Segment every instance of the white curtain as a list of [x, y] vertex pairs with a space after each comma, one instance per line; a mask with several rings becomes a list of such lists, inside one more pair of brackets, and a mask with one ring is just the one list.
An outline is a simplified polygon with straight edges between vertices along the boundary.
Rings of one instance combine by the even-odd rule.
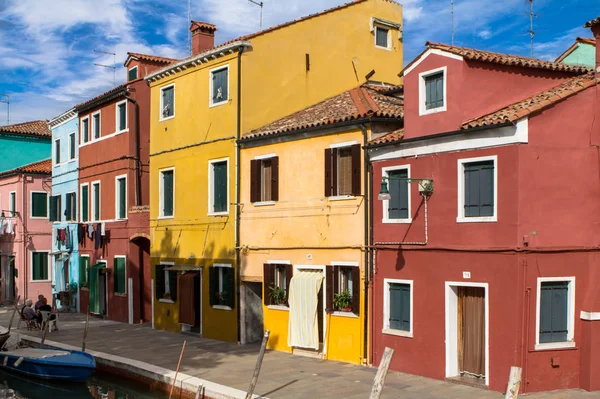
[[322, 271], [302, 271], [293, 275], [290, 283], [289, 296], [288, 346], [293, 347], [297, 347], [319, 349], [319, 336], [317, 315], [318, 295], [322, 283], [324, 278]]
[[55, 275], [54, 273], [55, 281], [55, 288], [56, 292], [59, 292], [64, 290], [65, 281], [64, 280], [64, 261], [60, 260], [60, 256], [55, 256]]

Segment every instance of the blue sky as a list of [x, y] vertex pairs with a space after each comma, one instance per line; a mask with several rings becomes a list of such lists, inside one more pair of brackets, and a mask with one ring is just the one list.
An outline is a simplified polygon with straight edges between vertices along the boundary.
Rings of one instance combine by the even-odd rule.
[[[113, 87], [113, 75], [111, 70], [94, 66], [94, 63], [113, 64], [113, 57], [95, 53], [94, 49], [116, 53], [117, 84], [125, 80], [125, 72], [122, 67], [127, 51], [148, 53], [178, 58], [187, 55], [187, 1], [181, 0], [0, 0], [0, 93], [11, 95], [11, 123], [37, 119], [50, 119], [76, 104]], [[529, 1], [525, 0], [455, 0], [455, 44], [521, 55], [529, 55], [528, 18]], [[535, 57], [553, 59], [571, 44], [577, 36], [591, 37], [591, 32], [581, 27], [585, 22], [600, 15], [600, 0], [535, 0], [534, 11], [540, 16], [535, 19]], [[404, 0], [405, 62], [409, 62], [421, 51], [427, 40], [450, 43], [451, 37], [450, 0]], [[191, 0], [193, 18], [217, 24], [216, 44], [259, 30], [259, 9], [245, 0]], [[341, 4], [349, 0], [264, 0], [264, 28]], [[6, 106], [0, 103], [0, 124], [6, 124]]]

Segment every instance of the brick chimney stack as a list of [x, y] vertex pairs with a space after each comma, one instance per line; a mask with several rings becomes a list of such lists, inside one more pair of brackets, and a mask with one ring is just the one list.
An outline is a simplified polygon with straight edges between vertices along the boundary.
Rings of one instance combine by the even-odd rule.
[[215, 25], [204, 22], [196, 21], [191, 20], [190, 30], [192, 33], [192, 55], [196, 55], [210, 49], [214, 47], [214, 32], [218, 29], [216, 29]]
[[586, 28], [590, 28], [595, 39], [596, 43], [596, 72], [600, 73], [600, 21], [600, 17], [598, 17], [588, 22], [583, 26]]

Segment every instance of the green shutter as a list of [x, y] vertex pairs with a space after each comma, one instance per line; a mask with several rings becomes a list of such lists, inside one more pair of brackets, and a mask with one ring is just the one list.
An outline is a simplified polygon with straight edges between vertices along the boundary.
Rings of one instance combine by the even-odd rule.
[[376, 30], [376, 45], [378, 46], [387, 48], [388, 46], [388, 30], [383, 28], [377, 27]]
[[89, 140], [89, 135], [88, 137], [89, 131], [89, 118], [82, 120], [82, 127], [83, 143], [87, 143]]
[[60, 140], [56, 140], [55, 143], [55, 164], [59, 164], [61, 162], [60, 153]]
[[165, 293], [165, 281], [164, 274], [165, 276], [164, 269], [169, 266], [160, 264], [155, 266], [155, 290], [156, 298], [158, 299], [162, 299]]
[[88, 281], [88, 275], [89, 271], [88, 270], [90, 259], [89, 257], [79, 257], [79, 283], [80, 287], [85, 286], [87, 285]]
[[221, 162], [213, 163], [213, 196], [214, 194], [213, 203], [213, 212], [227, 212], [227, 161], [223, 161]]
[[393, 283], [389, 285], [389, 325], [391, 329], [406, 331], [410, 331], [410, 285], [406, 284], [395, 284]]
[[10, 193], [10, 206], [9, 210], [12, 212], [11, 216], [14, 217], [14, 211], [16, 211], [16, 193]]
[[118, 105], [119, 125], [119, 131], [125, 130], [126, 128], [126, 103], [125, 103]]
[[32, 202], [32, 207], [31, 205], [32, 213], [31, 217], [48, 217], [48, 201], [46, 193], [41, 193], [35, 192], [31, 194]]
[[169, 87], [169, 88], [162, 90], [163, 105], [162, 103], [163, 108], [161, 112], [163, 119], [174, 115], [174, 87]]
[[161, 172], [163, 181], [163, 194], [163, 212], [162, 216], [173, 216], [174, 189], [173, 186], [173, 170]]
[[58, 200], [59, 196], [51, 196], [49, 202], [50, 202], [50, 206], [49, 219], [51, 222], [57, 221], [59, 220], [58, 215], [59, 210], [58, 209]]
[[235, 306], [235, 270], [232, 268], [224, 268], [223, 275], [224, 280], [223, 283], [223, 289], [225, 297], [225, 301], [226, 305], [233, 309]]
[[134, 80], [137, 79], [137, 74], [138, 68], [136, 67], [132, 67], [128, 72], [128, 81]]
[[122, 178], [118, 179], [118, 198], [119, 200], [118, 209], [119, 215], [118, 213], [118, 218], [122, 219], [126, 218], [126, 180], [125, 178]]
[[408, 215], [409, 189], [409, 183], [405, 180], [397, 180], [400, 178], [408, 178], [408, 171], [404, 168], [403, 170], [389, 171], [387, 175], [391, 178], [388, 181], [391, 198], [388, 202], [388, 219], [406, 219], [410, 216]]
[[169, 290], [171, 294], [171, 299], [174, 301], [178, 300], [177, 299], [178, 277], [178, 272], [176, 271], [169, 271]]
[[93, 211], [94, 217], [94, 221], [96, 221], [100, 220], [100, 186], [98, 183], [94, 184], [93, 185], [93, 190], [94, 202]]
[[212, 100], [213, 104], [222, 102], [228, 100], [228, 69], [223, 69], [213, 73]]
[[211, 306], [216, 305], [219, 303], [217, 296], [219, 289], [219, 272], [218, 268], [210, 267], [209, 270], [209, 301]]
[[443, 72], [439, 72], [429, 76], [425, 76], [426, 105], [426, 109], [432, 109], [444, 106], [443, 89]]
[[82, 186], [81, 192], [82, 194], [82, 199], [81, 213], [82, 211], [81, 219], [83, 222], [87, 222], [89, 217], [89, 205], [88, 207], [89, 201], [89, 186], [85, 185], [87, 186]]
[[74, 159], [76, 156], [76, 152], [75, 135], [74, 133], [70, 135], [70, 139], [69, 143], [70, 147], [70, 159]]
[[70, 193], [66, 194], [66, 199], [65, 216], [65, 220], [69, 221], [73, 220], [72, 207], [72, 199], [73, 201], [72, 195], [73, 194]]
[[469, 163], [464, 165], [464, 178], [465, 186], [464, 211], [465, 217], [493, 216], [494, 212], [494, 161], [484, 161], [482, 162]]
[[44, 263], [44, 257], [48, 258], [46, 253], [36, 252], [32, 252], [32, 280], [36, 281], [37, 280], [47, 280], [47, 258]]
[[568, 282], [563, 281], [561, 282], [550, 282], [542, 283], [540, 293], [540, 322], [539, 343], [563, 342], [567, 342], [568, 332]]
[[91, 267], [89, 274], [90, 281], [89, 282], [89, 305], [91, 313], [99, 314], [100, 312], [99, 294], [98, 290], [99, 274], [100, 268], [105, 266], [101, 264], [97, 264]]
[[126, 258], [120, 258], [114, 257], [114, 277], [113, 281], [114, 285], [114, 293], [125, 294], [126, 292]]

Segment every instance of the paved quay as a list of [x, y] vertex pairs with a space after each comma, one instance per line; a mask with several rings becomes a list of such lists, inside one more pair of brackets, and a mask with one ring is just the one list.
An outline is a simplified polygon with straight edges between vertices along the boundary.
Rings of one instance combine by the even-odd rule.
[[[132, 359], [175, 371], [183, 341], [188, 340], [180, 372], [219, 384], [246, 391], [251, 378], [259, 349], [259, 344], [240, 345], [202, 338], [192, 335], [171, 333], [152, 329], [149, 323], [142, 325], [130, 325], [91, 318], [86, 348], [93, 350]], [[342, 363], [295, 356], [275, 351], [266, 351], [258, 384], [254, 393], [270, 398], [368, 398], [376, 369]], [[415, 399], [420, 398], [464, 398], [503, 399], [503, 394], [407, 374], [389, 371], [381, 398]], [[59, 330], [48, 334], [48, 340], [81, 347], [85, 317], [79, 314], [60, 314]], [[600, 393], [593, 393], [577, 390], [570, 390], [538, 394], [523, 395], [528, 398], [574, 398], [600, 398]], [[12, 312], [0, 310], [0, 325], [7, 326]], [[28, 331], [22, 322], [19, 331], [23, 335], [42, 337], [40, 331]]]

